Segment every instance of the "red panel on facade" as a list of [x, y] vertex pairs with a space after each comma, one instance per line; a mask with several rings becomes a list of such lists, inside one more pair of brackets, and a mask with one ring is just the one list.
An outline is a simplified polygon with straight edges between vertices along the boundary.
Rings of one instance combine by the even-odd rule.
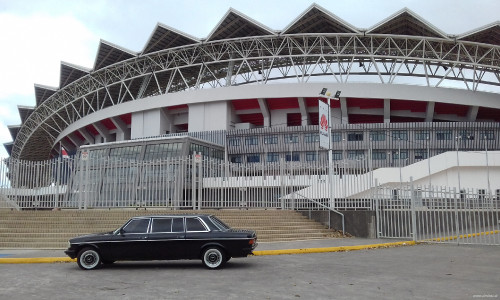
[[[318, 99], [321, 99], [322, 102], [327, 103], [327, 99], [325, 98], [315, 97], [313, 98], [305, 98], [306, 106], [309, 107], [318, 107]], [[336, 100], [331, 100], [331, 107], [334, 108], [340, 108], [340, 101]]]
[[435, 114], [451, 114], [464, 117], [468, 115], [467, 114], [469, 110], [469, 106], [463, 105], [444, 103], [440, 103], [436, 102], [435, 105], [434, 110]]
[[298, 99], [296, 98], [273, 98], [271, 99], [267, 99], [267, 104], [269, 109], [271, 110], [284, 109], [299, 108]]
[[188, 108], [188, 105], [186, 104], [181, 104], [183, 105], [169, 106], [166, 108], [169, 110], [181, 109]]
[[187, 132], [188, 130], [188, 125], [187, 123], [185, 124], [177, 124], [176, 126], [178, 130]]
[[496, 120], [494, 121], [500, 122], [500, 109], [496, 109], [490, 108], [480, 107], [478, 111], [477, 118], [475, 119], [484, 120]]
[[255, 113], [251, 114], [239, 114], [240, 122], [243, 123], [250, 123], [256, 126], [263, 126], [264, 122], [263, 119], [264, 121], [263, 115], [260, 113]]
[[93, 125], [89, 125], [85, 126], [85, 127], [90, 134], [94, 135], [98, 135], [99, 133], [94, 127]]
[[301, 113], [288, 113], [287, 116], [287, 126], [301, 126], [302, 124], [301, 117]]
[[392, 124], [393, 123], [400, 123], [417, 122], [423, 122], [426, 120], [423, 118], [417, 118], [407, 117], [391, 116], [390, 120]]
[[260, 107], [257, 99], [244, 99], [240, 100], [232, 100], [232, 102], [234, 109], [238, 111], [239, 110], [259, 109], [260, 109]]
[[112, 130], [117, 128], [116, 127], [114, 123], [109, 119], [103, 119], [105, 120], [101, 120], [101, 122], [108, 130]]
[[73, 134], [77, 136], [81, 141], [84, 141], [85, 139], [82, 134], [78, 131], [74, 131]]
[[362, 109], [369, 109], [384, 108], [384, 100], [382, 99], [359, 98], [358, 98], [347, 98], [347, 107], [358, 107]]
[[121, 115], [119, 116], [125, 124], [130, 125], [131, 123], [131, 114], [123, 114], [125, 115]]
[[318, 113], [309, 113], [310, 126], [311, 125], [319, 125], [319, 117]]
[[372, 123], [382, 123], [385, 121], [384, 120], [383, 116], [375, 115], [354, 114], [349, 114], [349, 123], [352, 124]]
[[404, 100], [399, 100], [391, 99], [390, 102], [390, 107], [391, 111], [403, 110], [407, 110], [413, 112], [426, 112], [427, 108], [427, 103], [422, 101]]

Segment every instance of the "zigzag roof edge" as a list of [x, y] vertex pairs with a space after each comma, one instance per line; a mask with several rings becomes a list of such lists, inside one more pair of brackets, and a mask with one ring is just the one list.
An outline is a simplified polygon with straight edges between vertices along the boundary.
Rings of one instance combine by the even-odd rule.
[[189, 34], [176, 29], [170, 26], [164, 24], [160, 22], [158, 22], [155, 27], [153, 31], [152, 31], [143, 48], [138, 54], [140, 53], [142, 55], [146, 49], [146, 48], [150, 42], [158, 28], [160, 27], [173, 32], [177, 34], [192, 40], [198, 43], [202, 41], [200, 39]]
[[11, 128], [15, 129], [13, 128], [21, 128], [22, 126], [22, 124], [17, 124], [19, 125], [6, 125], [8, 126], [6, 127], [10, 129]]
[[127, 53], [134, 56], [137, 56], [139, 52], [136, 52], [118, 45], [111, 42], [107, 41], [103, 39], [100, 39], [99, 50], [101, 46], [101, 44], [105, 44], [119, 50]]
[[336, 21], [352, 30], [356, 33], [360, 33], [360, 29], [355, 26], [349, 23], [343, 19], [339, 17], [330, 11], [324, 8], [316, 3], [313, 3], [290, 23], [280, 32], [284, 33], [288, 30], [297, 22], [310, 11], [314, 8], [316, 8], [324, 13]]
[[33, 106], [21, 105], [17, 105], [18, 110], [21, 109], [33, 110], [37, 107]]
[[211, 39], [213, 35], [216, 31], [222, 24], [223, 21], [227, 18], [230, 13], [234, 13], [240, 17], [251, 23], [256, 26], [270, 33], [270, 35], [276, 35], [276, 31], [261, 23], [253, 19], [246, 15], [231, 7], [224, 15], [217, 24], [212, 30], [209, 34], [205, 40], [207, 41], [211, 40]]
[[443, 38], [449, 39], [449, 36], [444, 32], [423, 18], [422, 17], [406, 7], [398, 11], [381, 21], [377, 23], [371, 27], [366, 31], [366, 33], [370, 33], [382, 25], [396, 18], [400, 15], [406, 12], [421, 22], [430, 29], [431, 29], [437, 33]]
[[88, 73], [89, 73], [93, 70], [79, 65], [78, 65], [63, 61], [61, 61], [61, 66], [64, 65], [69, 67], [75, 69]]
[[34, 86], [35, 88], [39, 88], [52, 91], [57, 91], [58, 89], [58, 87], [47, 86], [45, 85], [35, 83]]
[[496, 21], [491, 23], [490, 23], [477, 28], [466, 32], [456, 36], [457, 39], [461, 39], [472, 35], [488, 29], [492, 28], [496, 26], [500, 26], [500, 21]]

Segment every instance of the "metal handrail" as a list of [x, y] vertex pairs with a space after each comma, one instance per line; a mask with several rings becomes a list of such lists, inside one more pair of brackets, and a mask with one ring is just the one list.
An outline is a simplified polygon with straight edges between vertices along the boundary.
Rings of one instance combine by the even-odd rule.
[[[340, 212], [321, 203], [306, 196], [296, 192], [293, 193], [303, 197], [308, 200], [316, 204], [321, 207], [331, 211], [337, 214], [341, 215], [342, 221], [342, 232], [344, 236], [345, 234], [345, 229], [344, 216], [345, 215]], [[330, 213], [329, 216], [329, 221], [328, 228], [330, 229], [331, 226], [330, 221]]]

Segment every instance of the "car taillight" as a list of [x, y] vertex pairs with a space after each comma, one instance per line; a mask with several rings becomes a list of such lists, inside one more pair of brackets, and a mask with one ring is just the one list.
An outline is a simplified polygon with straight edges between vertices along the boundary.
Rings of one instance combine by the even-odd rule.
[[250, 239], [249, 241], [249, 245], [253, 245], [255, 243], [255, 239]]

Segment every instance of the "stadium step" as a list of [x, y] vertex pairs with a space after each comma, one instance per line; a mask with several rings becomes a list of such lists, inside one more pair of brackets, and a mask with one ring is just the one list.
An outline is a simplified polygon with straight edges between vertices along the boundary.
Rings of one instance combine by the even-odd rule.
[[334, 230], [330, 230], [321, 224], [308, 219], [301, 214], [293, 211], [283, 210], [207, 210], [195, 211], [158, 209], [154, 210], [71, 210], [49, 211], [17, 211], [4, 209], [0, 211], [0, 248], [31, 248], [62, 249], [67, 247], [68, 239], [80, 235], [98, 232], [107, 232], [116, 229], [131, 217], [145, 215], [196, 214], [214, 214], [233, 228], [251, 229], [257, 232], [259, 242], [268, 242], [287, 241], [342, 237], [341, 233]]

